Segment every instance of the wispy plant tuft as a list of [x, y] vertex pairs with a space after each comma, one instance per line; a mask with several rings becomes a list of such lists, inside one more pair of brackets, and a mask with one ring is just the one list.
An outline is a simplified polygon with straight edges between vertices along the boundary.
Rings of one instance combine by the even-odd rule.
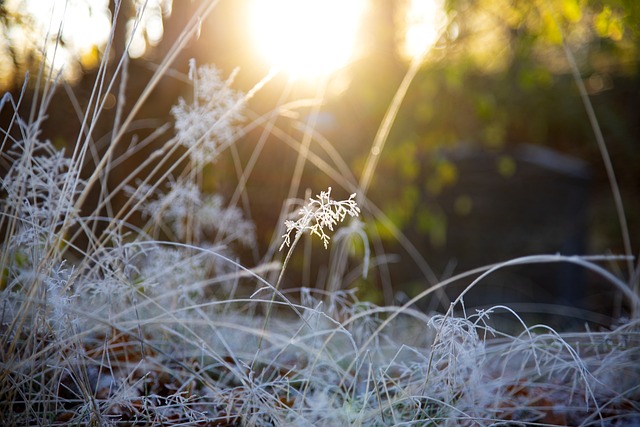
[[215, 66], [209, 65], [196, 67], [195, 60], [190, 61], [189, 80], [193, 81], [193, 100], [189, 104], [181, 97], [178, 102], [171, 110], [175, 120], [177, 142], [190, 150], [191, 159], [196, 164], [203, 164], [213, 161], [224, 148], [234, 141], [237, 130], [236, 126], [243, 120], [244, 94], [229, 88], [233, 80], [233, 75], [225, 81], [221, 79], [221, 73]]

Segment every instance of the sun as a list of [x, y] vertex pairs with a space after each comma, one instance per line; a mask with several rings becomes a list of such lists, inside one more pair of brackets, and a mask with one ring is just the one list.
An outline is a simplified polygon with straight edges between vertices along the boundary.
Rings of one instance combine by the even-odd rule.
[[364, 11], [364, 0], [252, 0], [250, 10], [250, 29], [253, 41], [259, 53], [270, 65], [283, 71], [295, 78], [309, 79], [325, 76], [347, 65], [354, 57], [358, 31]]

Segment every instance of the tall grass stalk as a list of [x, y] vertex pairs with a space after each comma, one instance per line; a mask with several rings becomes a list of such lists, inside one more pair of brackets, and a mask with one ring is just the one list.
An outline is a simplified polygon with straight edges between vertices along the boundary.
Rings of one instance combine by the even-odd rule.
[[[566, 32], [555, 17], [558, 16], [554, 9], [550, 9], [555, 11], [551, 15], [554, 19], [554, 23], [562, 37], [562, 45], [564, 53], [569, 64], [572, 76], [580, 94], [580, 98], [583, 104], [604, 165], [615, 207], [624, 249], [627, 256], [627, 271], [629, 278], [629, 284], [634, 290], [637, 295], [640, 290], [640, 281], [636, 272], [640, 270], [640, 264], [638, 264], [638, 268], [634, 268], [633, 253], [628, 225], [624, 206], [617, 178], [605, 140], [595, 112], [582, 78], [572, 50], [567, 41]], [[631, 308], [635, 313], [639, 308], [635, 306]], [[546, 7], [551, 8], [547, 1]]]

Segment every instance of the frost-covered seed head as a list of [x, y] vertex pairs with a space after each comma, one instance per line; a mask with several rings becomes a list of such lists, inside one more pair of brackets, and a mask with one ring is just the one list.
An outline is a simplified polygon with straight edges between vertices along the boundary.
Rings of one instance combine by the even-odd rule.
[[282, 236], [283, 242], [280, 247], [280, 251], [285, 246], [290, 246], [291, 233], [294, 229], [297, 236], [308, 230], [311, 234], [315, 234], [320, 237], [323, 242], [325, 249], [328, 248], [330, 238], [325, 231], [325, 227], [332, 232], [335, 224], [343, 221], [347, 216], [356, 217], [360, 215], [360, 209], [355, 200], [356, 193], [351, 194], [347, 200], [337, 201], [330, 198], [331, 186], [326, 192], [321, 191], [316, 199], [310, 198], [308, 203], [299, 210], [300, 218], [296, 221], [286, 220], [285, 223], [287, 229], [286, 233]]

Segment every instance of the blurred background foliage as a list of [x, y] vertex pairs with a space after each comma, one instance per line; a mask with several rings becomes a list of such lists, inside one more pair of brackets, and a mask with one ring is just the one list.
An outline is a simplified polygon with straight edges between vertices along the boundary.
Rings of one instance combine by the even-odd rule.
[[[451, 265], [457, 246], [450, 244], [452, 217], [472, 218], [477, 207], [476, 197], [459, 191], [449, 207], [443, 201], [466, 173], [454, 159], [460, 147], [492, 154], [494, 174], [507, 180], [520, 174], [515, 151], [520, 144], [532, 144], [581, 161], [589, 170], [584, 253], [624, 252], [608, 180], [563, 44], [573, 53], [596, 113], [614, 165], [628, 217], [632, 246], [636, 251], [640, 234], [640, 87], [638, 79], [640, 24], [640, 2], [631, 0], [445, 0], [441, 5], [436, 38], [408, 91], [385, 144], [368, 196], [409, 239], [427, 261], [436, 260], [431, 267], [437, 278], [474, 266], [474, 261], [503, 261], [505, 254], [524, 255], [522, 248], [507, 247], [500, 253]], [[331, 142], [359, 180], [378, 127], [413, 57], [406, 50], [409, 1], [369, 0], [361, 25], [357, 55], [348, 65], [331, 75], [322, 89], [323, 105], [316, 129]], [[82, 105], [94, 81], [96, 66], [105, 53], [114, 64], [124, 51], [137, 11], [145, 5], [149, 14], [130, 46], [127, 106], [136, 99], [158, 63], [200, 7], [200, 2], [145, 1], [137, 0], [91, 2], [69, 1], [68, 6], [81, 10], [60, 29], [64, 79], [72, 85]], [[140, 139], [169, 118], [169, 109], [178, 97], [189, 93], [186, 76], [188, 58], [195, 57], [199, 64], [214, 63], [227, 75], [238, 65], [241, 70], [233, 86], [247, 90], [269, 72], [269, 65], [255, 58], [244, 17], [250, 1], [220, 1], [211, 14], [199, 20], [198, 40], [190, 41], [172, 64], [176, 74], [166, 76], [138, 116], [155, 120], [130, 131]], [[43, 32], [55, 33], [56, 21], [44, 19], [33, 11], [37, 2], [10, 0], [0, 2], [0, 56], [0, 85], [17, 94], [26, 70], [36, 71], [55, 40], [43, 46]], [[282, 203], [287, 195], [297, 154], [277, 132], [270, 135], [246, 189], [248, 204], [243, 205], [257, 224], [263, 253], [272, 236]], [[318, 87], [279, 75], [251, 102], [252, 118], [267, 112], [279, 102], [318, 95]], [[79, 124], [73, 104], [62, 94], [52, 101], [44, 134], [69, 145]], [[209, 168], [207, 186], [231, 197], [237, 185], [231, 155]], [[279, 118], [276, 128], [298, 142], [302, 137], [300, 126], [309, 112], [303, 108]], [[320, 190], [336, 183], [323, 172], [309, 165], [304, 172], [297, 197], [304, 197], [304, 189]], [[394, 286], [424, 282], [424, 273], [404, 262], [390, 266], [397, 276]], [[262, 132], [258, 129], [248, 133], [238, 147], [239, 158], [246, 164]], [[377, 225], [387, 251], [409, 259], [381, 222]], [[112, 15], [120, 21], [109, 53], [98, 34], [108, 30]], [[114, 110], [104, 112], [105, 125], [96, 129], [96, 138], [107, 132]], [[97, 15], [103, 16], [88, 29], [79, 24]], [[491, 228], [480, 239], [502, 239]], [[121, 174], [131, 170], [133, 159], [122, 166]], [[369, 292], [368, 297], [379, 300], [384, 293]], [[563, 250], [550, 245], [542, 249], [552, 253]], [[509, 217], [513, 212], [496, 211], [497, 216]], [[530, 225], [521, 221], [523, 232]]]

